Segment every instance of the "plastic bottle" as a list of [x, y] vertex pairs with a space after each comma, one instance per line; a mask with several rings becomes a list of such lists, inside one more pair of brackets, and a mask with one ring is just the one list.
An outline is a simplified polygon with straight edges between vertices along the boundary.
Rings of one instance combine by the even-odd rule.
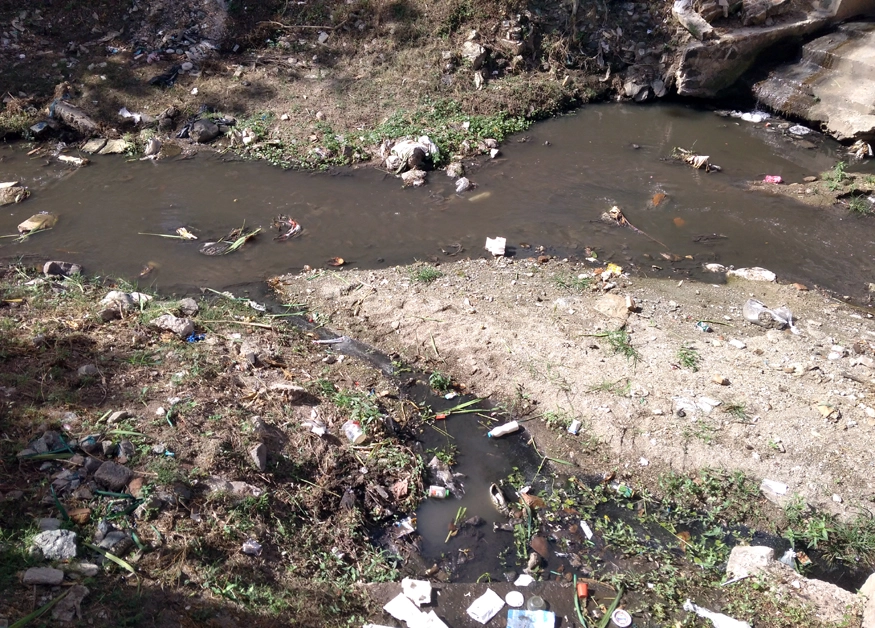
[[527, 610], [532, 611], [546, 610], [546, 603], [544, 599], [540, 596], [534, 595], [527, 600], [526, 605]]
[[507, 434], [515, 432], [519, 430], [519, 425], [517, 421], [513, 421], [497, 427], [489, 431], [486, 435], [490, 438], [500, 437]]
[[448, 497], [450, 493], [449, 489], [439, 486], [431, 485], [428, 491], [428, 496], [433, 498], [444, 499]]
[[367, 439], [367, 435], [363, 431], [360, 424], [358, 422], [350, 420], [343, 424], [342, 429], [349, 441], [354, 445], [358, 445], [363, 443]]

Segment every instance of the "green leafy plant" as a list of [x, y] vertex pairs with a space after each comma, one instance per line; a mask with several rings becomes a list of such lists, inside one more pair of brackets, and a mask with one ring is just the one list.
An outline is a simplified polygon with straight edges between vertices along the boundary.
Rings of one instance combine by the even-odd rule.
[[428, 383], [431, 388], [439, 392], [445, 392], [451, 389], [452, 383], [452, 378], [448, 375], [443, 374], [439, 371], [435, 371], [429, 376]]
[[694, 372], [698, 371], [701, 358], [698, 352], [698, 350], [690, 346], [684, 345], [679, 348], [677, 354], [677, 359], [681, 366]]
[[444, 273], [434, 267], [428, 266], [418, 266], [410, 271], [410, 280], [419, 283], [424, 283], [426, 284], [431, 283], [444, 276]]

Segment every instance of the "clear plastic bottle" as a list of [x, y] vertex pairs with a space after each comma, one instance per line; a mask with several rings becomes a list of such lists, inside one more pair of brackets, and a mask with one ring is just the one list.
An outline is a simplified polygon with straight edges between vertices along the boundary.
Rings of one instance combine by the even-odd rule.
[[546, 610], [546, 604], [545, 600], [541, 597], [537, 595], [533, 595], [527, 600], [526, 605], [526, 609], [530, 611]]
[[428, 491], [428, 496], [433, 498], [444, 499], [448, 497], [450, 493], [449, 489], [439, 486], [431, 485]]

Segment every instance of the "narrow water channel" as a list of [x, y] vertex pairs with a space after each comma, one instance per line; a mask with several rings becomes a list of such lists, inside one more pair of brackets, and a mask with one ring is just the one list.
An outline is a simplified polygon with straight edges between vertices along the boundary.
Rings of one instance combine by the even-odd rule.
[[[646, 106], [601, 105], [533, 126], [524, 136], [508, 139], [499, 158], [468, 169], [477, 189], [457, 197], [450, 179], [437, 171], [424, 188], [401, 190], [400, 181], [371, 168], [340, 169], [330, 173], [284, 172], [266, 165], [204, 155], [187, 160], [154, 163], [96, 156], [88, 167], [73, 171], [46, 158], [30, 157], [18, 146], [0, 149], [0, 180], [20, 180], [34, 191], [26, 202], [2, 209], [0, 233], [14, 233], [17, 224], [39, 210], [59, 214], [58, 226], [21, 244], [0, 240], [0, 257], [35, 255], [82, 263], [88, 273], [136, 278], [150, 261], [157, 268], [142, 281], [163, 290], [186, 291], [205, 286], [224, 287], [324, 263], [335, 255], [360, 268], [445, 258], [442, 250], [464, 249], [463, 255], [481, 256], [486, 236], [504, 236], [513, 247], [523, 242], [561, 254], [584, 255], [585, 247], [594, 247], [601, 257], [656, 275], [697, 271], [704, 262], [767, 267], [785, 279], [828, 287], [843, 294], [861, 295], [873, 273], [872, 221], [744, 190], [744, 182], [775, 173], [790, 182], [830, 168], [842, 156], [839, 145], [825, 139], [814, 149], [801, 148], [773, 130], [679, 105]], [[258, 238], [230, 256], [210, 257], [197, 253], [202, 241], [214, 240], [242, 224], [266, 229]], [[724, 168], [722, 173], [705, 174], [667, 159], [673, 146], [693, 148]], [[303, 235], [289, 242], [273, 242], [269, 229], [273, 216], [285, 212], [303, 225]], [[600, 213], [617, 203], [633, 224], [666, 245], [666, 249], [635, 232], [599, 222]], [[199, 242], [182, 242], [138, 233], [169, 233], [184, 225], [200, 236]], [[694, 259], [672, 264], [659, 256], [665, 251]], [[657, 208], [648, 208], [648, 201], [658, 192], [668, 196]], [[726, 238], [695, 243], [696, 236], [717, 233]]]

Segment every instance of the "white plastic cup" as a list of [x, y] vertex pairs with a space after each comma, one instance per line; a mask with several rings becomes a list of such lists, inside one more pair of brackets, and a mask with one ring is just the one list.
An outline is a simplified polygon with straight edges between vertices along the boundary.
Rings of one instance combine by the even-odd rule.
[[362, 444], [367, 438], [367, 436], [362, 429], [360, 424], [358, 422], [350, 420], [343, 424], [342, 429], [345, 435], [352, 445], [357, 445]]
[[513, 421], [497, 427], [489, 431], [486, 435], [490, 438], [498, 437], [515, 432], [519, 430], [519, 425], [517, 421]]

